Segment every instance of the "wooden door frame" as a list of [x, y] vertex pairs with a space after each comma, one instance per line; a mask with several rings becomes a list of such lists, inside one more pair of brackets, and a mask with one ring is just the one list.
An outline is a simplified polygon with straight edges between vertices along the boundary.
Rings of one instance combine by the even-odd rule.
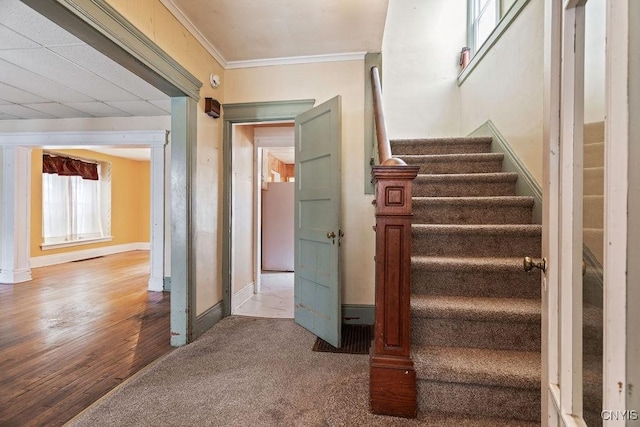
[[249, 124], [263, 122], [287, 121], [294, 120], [297, 115], [312, 108], [315, 103], [315, 99], [304, 99], [300, 100], [261, 102], [233, 103], [223, 105], [223, 170], [222, 174], [223, 186], [222, 217], [222, 267], [223, 308], [222, 317], [231, 316], [232, 306], [231, 298], [233, 293], [231, 269], [233, 260], [232, 256], [232, 170], [233, 160], [232, 149], [233, 124]]

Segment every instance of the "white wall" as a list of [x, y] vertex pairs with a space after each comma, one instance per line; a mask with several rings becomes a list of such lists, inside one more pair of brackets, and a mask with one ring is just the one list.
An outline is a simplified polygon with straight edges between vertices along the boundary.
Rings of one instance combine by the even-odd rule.
[[342, 246], [343, 250], [342, 278], [343, 288], [343, 304], [374, 304], [374, 265], [373, 261], [375, 242], [372, 226], [374, 222], [374, 211], [371, 203], [372, 197], [363, 194], [364, 166], [362, 159], [364, 149], [364, 60], [340, 62], [290, 65], [229, 70], [225, 71], [225, 102], [232, 103], [262, 101], [272, 101], [315, 98], [317, 105], [338, 95], [342, 95], [342, 218], [345, 235]]
[[510, 144], [516, 154], [538, 183], [542, 184], [543, 79], [543, 70], [544, 2], [540, 0], [531, 0], [507, 30], [472, 72], [460, 87], [461, 95], [461, 110], [460, 133], [465, 135], [470, 133], [488, 120], [492, 120]]
[[253, 177], [254, 166], [253, 162], [254, 152], [254, 126], [233, 125], [232, 148], [233, 166], [232, 175], [232, 232], [232, 290], [235, 295], [253, 282], [254, 278], [254, 261], [255, 257], [254, 230], [254, 188]]
[[467, 44], [466, 27], [466, 0], [390, 0], [382, 48], [383, 71], [382, 76], [384, 105], [389, 137], [394, 138], [403, 138], [458, 135], [460, 131], [460, 94], [456, 79], [460, 69], [458, 64], [461, 48]]
[[45, 132], [68, 131], [92, 131], [159, 130], [166, 130], [171, 128], [171, 123], [170, 116], [156, 116], [154, 117], [136, 117], [102, 118], [60, 119], [7, 120], [0, 120], [0, 132]]
[[604, 99], [605, 81], [605, 55], [606, 17], [606, 0], [589, 0], [585, 7], [586, 21], [585, 30], [585, 114], [584, 118], [585, 123], [590, 123], [603, 121], [605, 116], [605, 103]]

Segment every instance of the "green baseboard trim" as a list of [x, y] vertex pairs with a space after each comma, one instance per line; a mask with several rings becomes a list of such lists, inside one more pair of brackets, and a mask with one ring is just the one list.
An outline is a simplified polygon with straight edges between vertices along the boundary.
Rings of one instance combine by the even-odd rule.
[[223, 302], [221, 301], [201, 314], [197, 316], [194, 330], [192, 340], [196, 339], [222, 319], [223, 315]]
[[171, 290], [171, 277], [164, 277], [163, 284], [163, 291], [168, 292], [172, 291]]
[[346, 304], [342, 306], [342, 323], [346, 324], [361, 325], [373, 325], [375, 321], [375, 305], [350, 305]]
[[516, 172], [519, 176], [516, 182], [516, 194], [522, 196], [530, 196], [534, 198], [533, 217], [534, 224], [542, 224], [542, 191], [540, 186], [517, 156], [503, 135], [498, 130], [491, 120], [488, 121], [469, 134], [468, 136], [490, 136], [493, 140], [491, 147], [492, 152], [500, 153], [504, 154], [503, 166], [503, 170], [507, 172]]

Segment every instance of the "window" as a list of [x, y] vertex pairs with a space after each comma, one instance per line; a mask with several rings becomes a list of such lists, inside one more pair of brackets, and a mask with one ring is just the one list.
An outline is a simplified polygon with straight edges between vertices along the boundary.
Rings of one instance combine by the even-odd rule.
[[468, 41], [472, 56], [476, 53], [488, 38], [509, 9], [513, 6], [516, 0], [468, 0]]
[[110, 164], [105, 162], [90, 162], [47, 153], [43, 154], [42, 191], [43, 223], [43, 249], [99, 241], [105, 239], [110, 241]]

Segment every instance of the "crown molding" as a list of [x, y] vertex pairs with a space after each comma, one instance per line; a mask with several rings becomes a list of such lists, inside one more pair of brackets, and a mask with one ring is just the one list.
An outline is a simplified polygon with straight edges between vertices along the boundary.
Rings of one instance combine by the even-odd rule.
[[198, 29], [185, 14], [179, 6], [177, 6], [173, 0], [159, 0], [189, 32], [213, 57], [225, 70], [227, 67], [227, 61], [214, 45], [212, 45], [209, 41]]
[[253, 60], [237, 61], [231, 61], [227, 63], [226, 69], [252, 68], [259, 67], [283, 65], [304, 64], [312, 63], [333, 62], [364, 60], [366, 52], [348, 52], [350, 53], [329, 54], [313, 55], [289, 57], [271, 58]]

